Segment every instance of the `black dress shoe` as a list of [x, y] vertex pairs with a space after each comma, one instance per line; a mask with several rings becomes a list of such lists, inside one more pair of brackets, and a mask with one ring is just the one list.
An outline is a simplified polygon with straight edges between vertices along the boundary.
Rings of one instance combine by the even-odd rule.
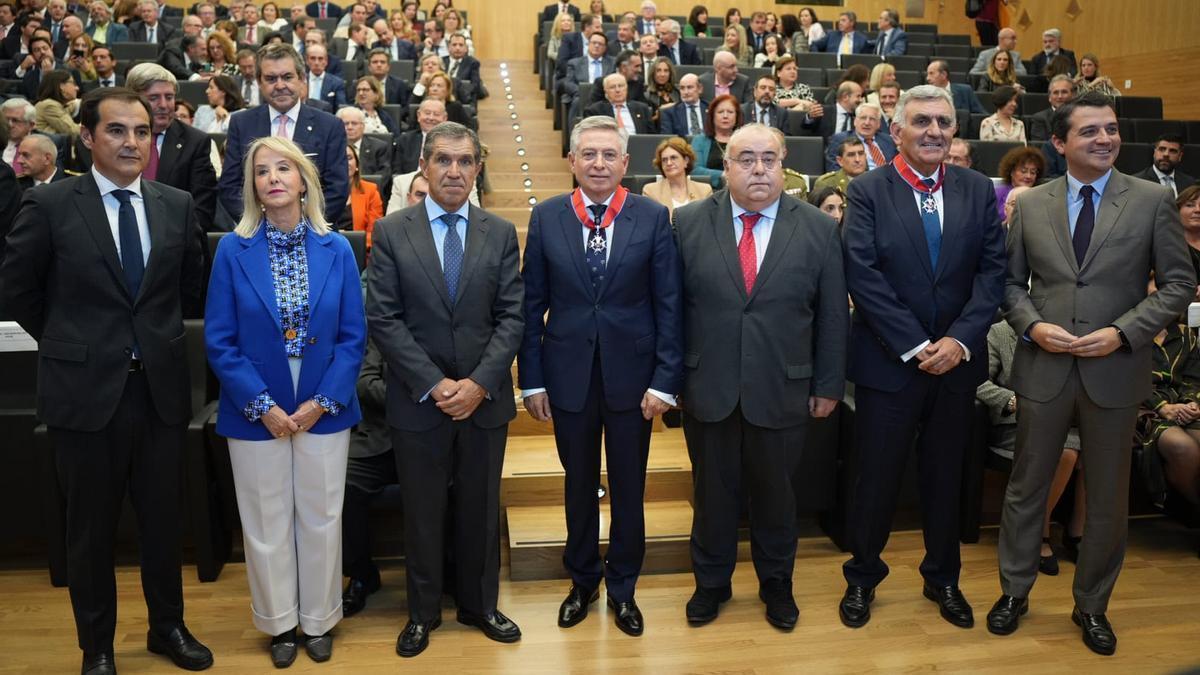
[[116, 675], [115, 660], [113, 654], [108, 652], [104, 652], [91, 655], [84, 654], [81, 669], [81, 675]]
[[211, 651], [192, 636], [185, 626], [179, 625], [164, 635], [159, 635], [152, 630], [147, 632], [147, 648], [151, 653], [167, 655], [177, 667], [188, 670], [197, 671], [209, 668], [213, 663], [213, 657]]
[[419, 654], [428, 647], [430, 633], [441, 625], [441, 618], [428, 622], [418, 622], [410, 620], [397, 638], [396, 652], [403, 657], [413, 657]]
[[1082, 540], [1082, 536], [1070, 536], [1064, 531], [1062, 541], [1065, 553], [1065, 557], [1073, 563], [1078, 563], [1079, 547]]
[[272, 637], [269, 649], [272, 663], [277, 668], [287, 668], [294, 662], [297, 654], [297, 636], [294, 628]]
[[576, 625], [588, 616], [590, 602], [595, 602], [599, 596], [598, 589], [589, 590], [573, 584], [568, 594], [560, 606], [558, 617], [558, 626], [566, 628]]
[[772, 625], [782, 630], [789, 631], [795, 627], [799, 617], [799, 612], [792, 593], [792, 585], [790, 581], [773, 579], [765, 581], [760, 587], [759, 597], [766, 605], [766, 620]]
[[869, 589], [863, 586], [849, 585], [846, 590], [839, 605], [839, 613], [842, 623], [848, 627], [855, 628], [864, 626], [870, 619], [870, 604], [874, 599], [875, 593], [873, 588]]
[[640, 610], [632, 598], [626, 602], [617, 602], [609, 595], [607, 599], [608, 606], [614, 610], [616, 626], [623, 632], [634, 637], [640, 636], [644, 629], [644, 622]]
[[350, 617], [364, 609], [368, 597], [379, 589], [381, 585], [378, 577], [371, 583], [351, 578], [343, 592], [342, 599], [343, 617]]
[[1072, 616], [1073, 622], [1082, 628], [1082, 638], [1086, 646], [1094, 652], [1101, 655], [1114, 655], [1117, 643], [1117, 639], [1110, 624], [1104, 614], [1090, 614], [1081, 612], [1077, 606], [1073, 611]]
[[970, 628], [974, 626], [973, 612], [971, 607], [961, 592], [958, 586], [954, 585], [937, 588], [925, 582], [923, 592], [925, 597], [933, 601], [939, 605], [941, 616], [950, 623], [961, 628]]
[[328, 631], [320, 636], [306, 636], [305, 641], [305, 650], [309, 657], [315, 662], [323, 662], [327, 661], [331, 658], [333, 645], [333, 635]]
[[457, 616], [457, 621], [462, 624], [479, 628], [489, 639], [504, 643], [513, 643], [519, 641], [521, 637], [521, 631], [516, 624], [498, 610], [494, 610], [490, 613], [485, 615], [479, 615], [459, 609]]
[[707, 588], [698, 586], [686, 605], [686, 616], [689, 624], [696, 626], [711, 622], [717, 617], [720, 605], [730, 599], [732, 594], [730, 585], [716, 588]]
[[1028, 613], [1028, 599], [1015, 597], [1010, 595], [1002, 595], [993, 606], [987, 616], [987, 628], [989, 632], [998, 635], [1010, 635], [1018, 628], [1019, 617]]
[[[1039, 564], [1038, 568], [1040, 573], [1050, 576], [1056, 576], [1059, 572], [1059, 566], [1057, 557], [1052, 549], [1050, 555], [1046, 556], [1039, 555]], [[1050, 543], [1050, 538], [1044, 537], [1042, 541], [1048, 546]]]

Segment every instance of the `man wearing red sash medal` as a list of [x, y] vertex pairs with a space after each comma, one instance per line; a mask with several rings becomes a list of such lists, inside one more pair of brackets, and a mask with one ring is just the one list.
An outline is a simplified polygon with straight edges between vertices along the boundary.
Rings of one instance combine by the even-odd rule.
[[848, 378], [855, 383], [856, 419], [855, 439], [859, 470], [851, 500], [848, 528], [852, 557], [843, 567], [848, 586], [838, 609], [843, 623], [853, 628], [867, 624], [877, 585], [889, 574], [880, 556], [887, 542], [904, 465], [915, 439], [926, 555], [920, 567], [926, 597], [938, 605], [942, 617], [955, 626], [969, 628], [974, 624], [973, 611], [959, 589], [959, 494], [963, 459], [976, 386], [987, 377], [986, 335], [1002, 298], [1006, 263], [1003, 230], [997, 214], [992, 183], [980, 174], [944, 163], [956, 125], [953, 101], [943, 89], [922, 85], [906, 92], [898, 103], [890, 130], [900, 151], [891, 165], [865, 173], [850, 184], [843, 237], [847, 285], [855, 306], [850, 342]]
[[[641, 635], [644, 621], [633, 597], [645, 550], [643, 499], [652, 418], [673, 406], [682, 381], [682, 362], [679, 261], [666, 208], [619, 186], [628, 164], [627, 133], [610, 117], [594, 116], [577, 123], [571, 136], [569, 162], [579, 187], [570, 194], [554, 197], [536, 206], [531, 214], [524, 257], [526, 335], [518, 356], [519, 381], [526, 409], [538, 420], [553, 420], [557, 449], [564, 469], [568, 536], [563, 561], [573, 583], [559, 610], [558, 625], [569, 628], [585, 618], [603, 580], [617, 627], [629, 635]], [[611, 510], [608, 549], [602, 559], [599, 544], [600, 443], [605, 442], [608, 496]]]

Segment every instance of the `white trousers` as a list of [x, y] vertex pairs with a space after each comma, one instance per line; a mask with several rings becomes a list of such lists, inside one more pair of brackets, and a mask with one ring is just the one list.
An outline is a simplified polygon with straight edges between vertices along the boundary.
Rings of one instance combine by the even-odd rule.
[[341, 532], [342, 512], [350, 429], [331, 434], [296, 433], [290, 437], [263, 441], [228, 440], [229, 449], [242, 528], [254, 626], [264, 633], [276, 636], [298, 625], [304, 634], [318, 636], [330, 630], [342, 618], [341, 595], [342, 567]]

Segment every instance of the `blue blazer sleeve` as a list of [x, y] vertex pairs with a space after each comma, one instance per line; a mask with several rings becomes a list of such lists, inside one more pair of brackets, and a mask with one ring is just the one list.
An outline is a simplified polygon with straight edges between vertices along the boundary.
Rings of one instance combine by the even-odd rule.
[[545, 327], [545, 316], [549, 303], [547, 272], [543, 256], [541, 213], [544, 209], [539, 205], [533, 209], [528, 226], [523, 262], [522, 277], [524, 284], [524, 334], [521, 347], [518, 353], [518, 387], [524, 390], [546, 387], [542, 365], [542, 340]]
[[233, 233], [223, 238], [218, 246], [210, 275], [205, 316], [205, 341], [209, 364], [220, 383], [222, 397], [232, 401], [234, 409], [241, 410], [259, 394], [269, 389], [266, 382], [249, 357], [243, 353], [239, 345], [238, 304], [234, 284], [235, 254], [244, 249]]
[[[348, 240], [337, 234], [324, 235], [335, 239], [329, 245], [336, 251], [336, 262], [332, 272], [341, 276], [341, 293], [336, 306], [327, 305], [321, 308], [322, 314], [330, 309], [336, 309], [337, 316], [327, 318], [336, 321], [338, 328], [332, 359], [320, 380], [315, 392], [324, 395], [343, 405], [348, 410], [358, 408], [352, 405], [356, 398], [357, 382], [366, 346], [366, 324], [362, 289], [356, 260]], [[324, 321], [324, 316], [313, 317]]]
[[693, 169], [692, 176], [709, 182], [714, 189], [719, 187], [723, 178], [723, 171], [708, 168], [702, 165], [706, 162], [712, 146], [712, 139], [705, 134], [696, 134], [691, 141], [692, 148], [696, 155], [696, 163]]
[[682, 391], [683, 379], [683, 322], [682, 265], [667, 210], [663, 208], [655, 225], [654, 247], [650, 297], [653, 304], [656, 336], [656, 365], [649, 388], [676, 395]]

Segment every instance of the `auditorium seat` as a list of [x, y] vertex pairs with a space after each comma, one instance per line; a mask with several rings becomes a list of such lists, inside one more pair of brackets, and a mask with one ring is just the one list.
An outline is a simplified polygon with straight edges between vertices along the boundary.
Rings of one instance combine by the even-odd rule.
[[[971, 51], [969, 45], [945, 43], [939, 41], [934, 47], [934, 53], [936, 57], [943, 58], [947, 57], [971, 59]], [[949, 36], [939, 36], [939, 40], [943, 38]]]
[[657, 174], [653, 175], [648, 174], [636, 175], [627, 173], [621, 181], [621, 185], [625, 187], [632, 193], [637, 195], [641, 195], [645, 186], [658, 180], [659, 176]]
[[1048, 108], [1049, 106], [1048, 93], [1027, 92], [1019, 97], [1018, 102], [1018, 111], [1020, 115], [1027, 116], [1036, 114]]
[[1200, 176], [1200, 144], [1190, 144], [1185, 146], [1184, 153], [1179, 169], [1186, 173], [1193, 176]]
[[1121, 117], [1139, 119], [1162, 119], [1163, 115], [1162, 99], [1158, 97], [1126, 96], [1116, 97], [1118, 115]]
[[1186, 138], [1186, 142], [1190, 144], [1200, 144], [1200, 121], [1185, 121]]
[[971, 36], [963, 34], [937, 34], [937, 45], [971, 46]]
[[112, 56], [118, 63], [122, 62], [139, 61], [153, 61], [157, 59], [159, 52], [159, 47], [157, 43], [137, 42], [118, 42], [111, 45]]
[[795, 55], [797, 66], [801, 68], [817, 68], [823, 70], [837, 68], [837, 55], [825, 53], [801, 53]]
[[974, 167], [986, 175], [994, 177], [998, 175], [998, 169], [1001, 158], [1009, 151], [1014, 148], [1023, 147], [1024, 144], [1017, 142], [988, 141], [970, 140], [970, 144], [974, 149], [975, 160]]
[[1128, 143], [1122, 142], [1121, 148], [1114, 165], [1120, 171], [1127, 174], [1137, 173], [1151, 165], [1153, 144], [1137, 142]]
[[644, 175], [654, 175], [658, 173], [653, 164], [654, 155], [658, 144], [664, 140], [675, 137], [671, 135], [655, 134], [636, 134], [629, 137], [628, 153], [629, 159], [627, 174]]
[[1186, 143], [1186, 127], [1184, 122], [1175, 120], [1147, 119], [1132, 119], [1133, 137], [1129, 139], [1140, 143], [1154, 143], [1159, 136], [1166, 134], [1176, 134], [1184, 137]]
[[786, 136], [785, 141], [787, 154], [783, 162], [784, 167], [809, 176], [819, 176], [825, 172], [824, 165], [824, 139], [813, 136]]
[[824, 86], [824, 70], [815, 68], [798, 68], [798, 82], [811, 86]]
[[897, 70], [895, 74], [896, 80], [902, 88], [906, 90], [925, 83], [925, 72], [906, 71]]
[[204, 81], [179, 81], [178, 84], [179, 89], [177, 98], [188, 102], [198, 107], [203, 105], [207, 105], [207, 99], [206, 90], [209, 84]]
[[874, 54], [845, 54], [840, 56], [840, 66], [843, 71], [855, 65], [864, 65], [869, 69], [873, 68], [876, 64], [883, 62], [882, 57]]
[[[927, 66], [929, 60], [926, 55], [913, 54], [887, 57], [885, 60], [895, 66], [897, 70], [914, 71], [919, 71], [924, 72]], [[932, 54], [932, 49], [929, 53]]]

